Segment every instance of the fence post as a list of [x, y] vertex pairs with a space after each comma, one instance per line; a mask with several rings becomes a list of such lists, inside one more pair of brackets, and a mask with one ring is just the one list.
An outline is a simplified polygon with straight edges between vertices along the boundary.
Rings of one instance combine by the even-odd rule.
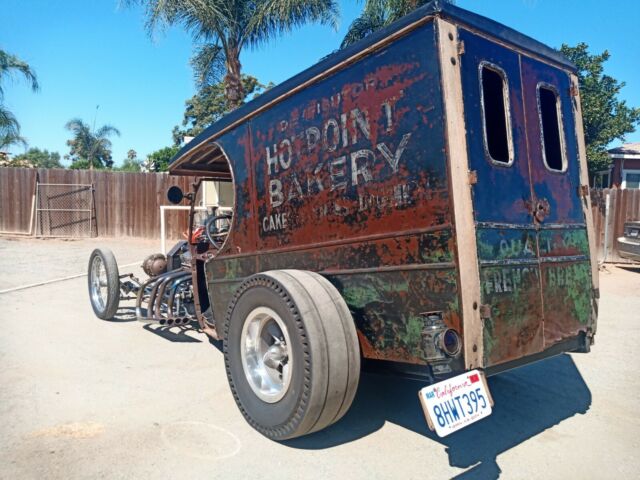
[[610, 193], [607, 191], [605, 199], [605, 217], [604, 222], [605, 226], [604, 237], [604, 247], [603, 258], [602, 263], [606, 263], [608, 255], [609, 226], [610, 202]]

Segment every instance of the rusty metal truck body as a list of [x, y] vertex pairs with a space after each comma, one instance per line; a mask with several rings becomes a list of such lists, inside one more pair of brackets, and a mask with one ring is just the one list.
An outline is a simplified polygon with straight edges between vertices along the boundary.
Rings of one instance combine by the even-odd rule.
[[[190, 195], [192, 232], [169, 260], [182, 268], [157, 275], [154, 256], [149, 261], [150, 280], [120, 290], [137, 292], [139, 316], [143, 317], [142, 303], [149, 302], [145, 319], [169, 326], [198, 320], [203, 331], [222, 340], [228, 379], [236, 402], [249, 424], [271, 439], [282, 440], [316, 431], [338, 420], [347, 411], [356, 392], [361, 364], [436, 381], [469, 372], [469, 385], [483, 376], [564, 352], [589, 351], [596, 329], [598, 282], [576, 68], [558, 52], [497, 23], [436, 0], [359, 43], [338, 52], [224, 117], [182, 148], [170, 165], [170, 174], [201, 176]], [[235, 196], [232, 216], [212, 216], [206, 223], [206, 240], [194, 223], [197, 194], [203, 181], [232, 181]], [[90, 263], [89, 291], [99, 302], [101, 261]], [[445, 422], [437, 407], [427, 420], [451, 431], [462, 427]], [[481, 389], [469, 394], [489, 408]], [[476, 403], [476, 418], [490, 414]], [[208, 229], [221, 219], [226, 227]]]
[[[360, 44], [340, 52], [256, 99], [206, 130], [179, 153], [171, 166], [172, 174], [196, 174], [235, 182], [235, 213], [230, 233], [222, 251], [203, 266], [216, 322], [224, 318], [229, 299], [243, 280], [260, 271], [289, 268], [317, 271], [335, 285], [347, 303], [356, 324], [363, 358], [420, 366], [435, 377], [478, 367], [492, 371], [564, 351], [587, 350], [595, 333], [598, 289], [594, 257], [579, 98], [574, 67], [559, 53], [501, 25], [449, 5], [433, 4], [421, 9]], [[483, 87], [483, 75], [499, 76], [504, 97], [506, 156], [496, 160], [490, 151], [487, 112], [482, 105], [491, 102], [491, 85]], [[546, 159], [540, 92], [553, 92], [561, 163], [550, 166]], [[451, 358], [434, 345], [430, 330], [444, 326], [460, 333], [463, 351]]]

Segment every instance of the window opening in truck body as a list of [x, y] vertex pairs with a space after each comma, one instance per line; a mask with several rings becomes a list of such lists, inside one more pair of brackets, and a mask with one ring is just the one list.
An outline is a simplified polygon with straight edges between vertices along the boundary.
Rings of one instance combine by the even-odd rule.
[[537, 87], [537, 98], [539, 118], [541, 132], [542, 152], [543, 160], [545, 165], [549, 170], [557, 172], [562, 172], [566, 171], [567, 165], [565, 147], [564, 133], [563, 129], [560, 97], [556, 88], [548, 84], [540, 83]]
[[481, 62], [479, 72], [481, 96], [481, 104], [485, 152], [493, 163], [503, 166], [510, 166], [514, 160], [511, 123], [509, 103], [509, 93], [507, 75], [499, 66], [486, 62]]

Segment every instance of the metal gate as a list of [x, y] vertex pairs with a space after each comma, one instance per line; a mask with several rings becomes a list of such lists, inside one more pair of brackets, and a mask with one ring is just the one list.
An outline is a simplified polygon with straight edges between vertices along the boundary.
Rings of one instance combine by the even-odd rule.
[[80, 238], [93, 236], [95, 230], [94, 225], [95, 218], [94, 211], [94, 189], [92, 184], [61, 184], [37, 183], [36, 194], [36, 235], [47, 237], [63, 237]]

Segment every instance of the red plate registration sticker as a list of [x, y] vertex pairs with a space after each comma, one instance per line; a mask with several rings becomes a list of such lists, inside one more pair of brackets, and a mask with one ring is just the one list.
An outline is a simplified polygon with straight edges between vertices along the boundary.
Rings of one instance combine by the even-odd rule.
[[463, 428], [491, 414], [493, 403], [483, 372], [476, 369], [426, 387], [419, 391], [420, 402], [424, 411], [426, 419], [430, 429], [436, 432], [438, 436], [443, 437]]

